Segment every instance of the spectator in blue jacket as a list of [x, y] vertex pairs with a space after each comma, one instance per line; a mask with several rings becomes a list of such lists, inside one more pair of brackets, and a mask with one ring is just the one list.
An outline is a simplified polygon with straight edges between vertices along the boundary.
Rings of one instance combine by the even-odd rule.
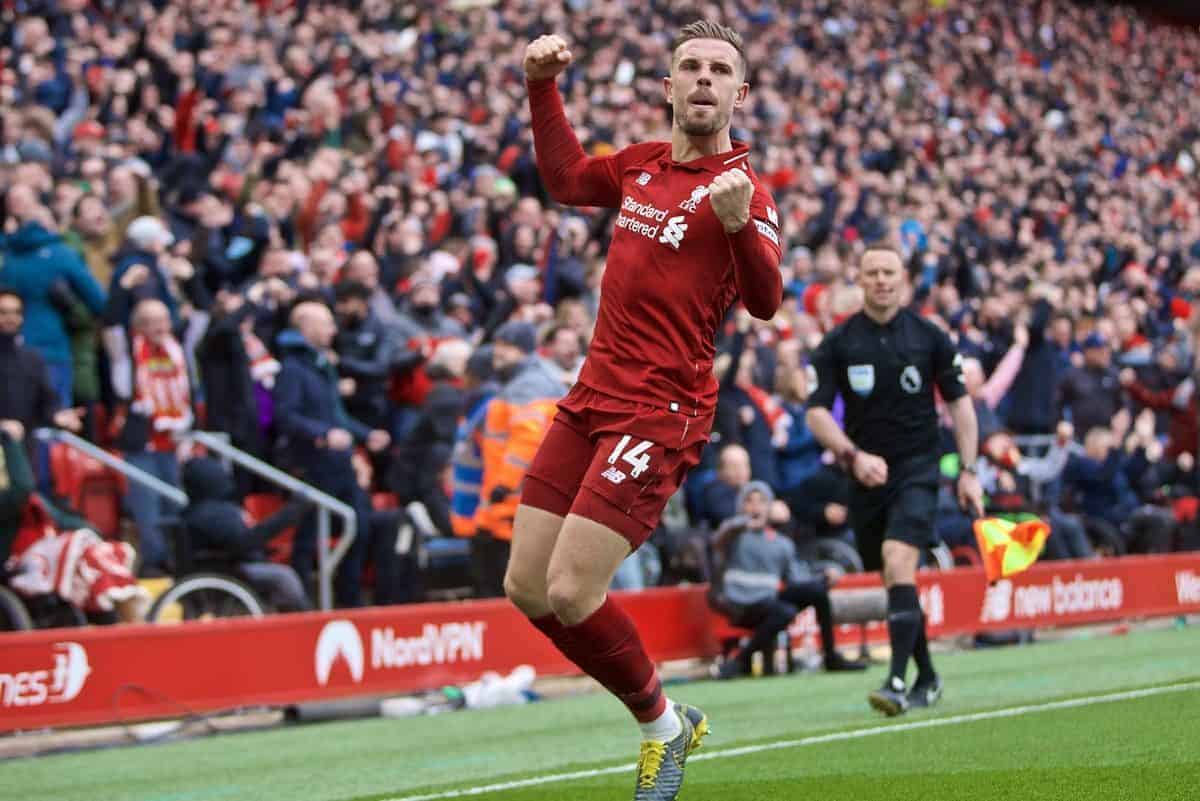
[[179, 310], [184, 301], [198, 308], [209, 309], [211, 301], [191, 262], [186, 259], [172, 255], [168, 250], [175, 242], [174, 237], [163, 222], [156, 217], [144, 216], [133, 219], [127, 230], [127, 248], [120, 254], [109, 289], [109, 301], [105, 315], [109, 324], [127, 328], [134, 307], [142, 300], [149, 298], [157, 299], [166, 305], [171, 317], [173, 330], [179, 330], [183, 321]]
[[[1129, 551], [1162, 551], [1161, 542], [1170, 539], [1173, 533], [1169, 524], [1163, 529], [1161, 510], [1141, 504], [1137, 491], [1142, 479], [1161, 455], [1161, 443], [1131, 436], [1124, 449], [1119, 446], [1121, 441], [1108, 427], [1094, 427], [1085, 437], [1083, 455], [1072, 455], [1063, 473], [1063, 492], [1073, 499], [1078, 510], [1083, 516], [1086, 527], [1101, 548], [1121, 555]], [[1124, 429], [1118, 429], [1117, 434], [1124, 436]]]
[[1137, 496], [1130, 482], [1130, 476], [1140, 475], [1146, 465], [1138, 460], [1138, 454], [1130, 458], [1114, 445], [1114, 434], [1109, 428], [1094, 427], [1085, 435], [1083, 455], [1075, 454], [1069, 459], [1063, 474], [1064, 491], [1072, 494], [1077, 502], [1079, 511], [1089, 518], [1106, 520], [1111, 525], [1119, 527], [1132, 513], [1137, 504]]
[[721, 377], [714, 428], [720, 433], [723, 442], [740, 445], [748, 451], [753, 476], [773, 482], [776, 475], [775, 451], [773, 443], [773, 430], [782, 420], [782, 411], [764, 387], [768, 384], [775, 371], [773, 350], [758, 345], [750, 331], [750, 316], [741, 310], [736, 316], [737, 328], [729, 347], [730, 360]]
[[1041, 290], [1035, 290], [1031, 317], [1028, 327], [1028, 343], [1023, 361], [1004, 401], [1002, 411], [1007, 411], [1006, 426], [1016, 434], [1048, 434], [1054, 430], [1059, 419], [1056, 415], [1054, 392], [1047, 391], [1047, 387], [1056, 387], [1070, 367], [1070, 352], [1073, 336], [1070, 318], [1063, 316], [1054, 317], [1054, 308], [1049, 299], [1038, 295]]
[[60, 406], [69, 407], [72, 401], [73, 369], [70, 338], [65, 321], [64, 288], [83, 301], [92, 312], [99, 315], [105, 308], [104, 293], [76, 251], [64, 243], [60, 235], [50, 230], [37, 218], [43, 217], [30, 188], [21, 185], [12, 188], [7, 199], [9, 210], [27, 209], [17, 229], [3, 240], [3, 268], [0, 272], [0, 280], [19, 294], [24, 304], [24, 322], [22, 330], [25, 345], [39, 352], [45, 361], [52, 385]]
[[[331, 346], [337, 332], [331, 309], [321, 302], [299, 302], [290, 315], [291, 327], [280, 335], [278, 343], [282, 358], [282, 367], [274, 387], [275, 424], [281, 440], [279, 452], [287, 467], [297, 473], [300, 478], [355, 508], [357, 531], [355, 541], [343, 558], [335, 582], [335, 602], [342, 607], [361, 606], [361, 581], [368, 545], [370, 503], [365, 491], [358, 484], [351, 457], [356, 442], [365, 444], [370, 452], [379, 452], [390, 445], [388, 432], [370, 429], [347, 414], [339, 397], [337, 369], [331, 358]], [[311, 580], [316, 562], [316, 515], [309, 515], [295, 536], [291, 564], [306, 583]]]
[[702, 517], [714, 531], [723, 522], [737, 513], [737, 500], [738, 494], [751, 478], [750, 458], [745, 448], [736, 444], [724, 445], [719, 453], [716, 478], [703, 489]]
[[786, 416], [785, 423], [779, 426], [773, 438], [775, 453], [776, 475], [772, 482], [773, 488], [787, 499], [808, 479], [822, 469], [821, 456], [824, 449], [812, 434], [805, 422], [805, 412], [810, 389], [808, 371], [804, 366], [786, 364], [781, 343], [780, 365], [776, 373], [775, 387], [780, 407]]

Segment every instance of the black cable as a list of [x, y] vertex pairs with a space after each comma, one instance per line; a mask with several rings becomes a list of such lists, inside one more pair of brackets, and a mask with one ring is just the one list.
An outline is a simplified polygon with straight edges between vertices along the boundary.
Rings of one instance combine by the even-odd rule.
[[[242, 728], [224, 728], [214, 722], [215, 718], [241, 713], [251, 709], [266, 709], [267, 707], [252, 707], [242, 706], [228, 707], [205, 713], [197, 712], [186, 704], [176, 700], [165, 693], [136, 684], [125, 684], [117, 688], [113, 695], [112, 710], [114, 722], [122, 728], [129, 739], [137, 743], [153, 743], [169, 738], [189, 725], [197, 723], [204, 724], [208, 734], [223, 734], [245, 730]], [[172, 705], [184, 712], [184, 716], [174, 728], [161, 734], [145, 737], [137, 735], [132, 728], [133, 724], [120, 713], [119, 702], [122, 695], [131, 691], [136, 691], [161, 703]], [[263, 728], [261, 725], [246, 728]]]
[[[218, 711], [206, 714], [198, 713], [187, 705], [162, 692], [136, 684], [123, 684], [114, 691], [111, 703], [113, 720], [120, 726], [130, 740], [141, 743], [154, 742], [169, 737], [191, 723], [204, 723], [210, 733], [221, 733], [221, 729], [212, 723], [212, 719], [223, 713]], [[144, 696], [160, 703], [177, 707], [185, 713], [183, 719], [171, 730], [148, 737], [141, 737], [135, 733], [130, 722], [122, 715], [119, 707], [121, 698], [128, 692], [139, 692]]]

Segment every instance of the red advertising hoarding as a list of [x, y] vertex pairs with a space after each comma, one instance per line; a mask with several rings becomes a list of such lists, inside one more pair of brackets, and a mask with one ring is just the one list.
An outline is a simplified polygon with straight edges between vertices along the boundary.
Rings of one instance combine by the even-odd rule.
[[[488, 669], [504, 673], [526, 663], [542, 674], [570, 673], [574, 668], [504, 600], [402, 606], [175, 625], [63, 629], [0, 635], [0, 731], [166, 717], [253, 705], [281, 705], [353, 696], [398, 693], [473, 681]], [[979, 568], [921, 573], [920, 595], [933, 636], [949, 636], [993, 629], [1031, 628], [1200, 612], [1200, 553], [1094, 561], [1047, 563], [988, 587]], [[707, 609], [704, 586], [656, 589], [617, 596], [636, 621], [648, 650], [656, 660], [715, 655], [721, 621]], [[878, 575], [848, 576], [843, 588], [878, 587]], [[858, 627], [841, 626], [838, 641], [857, 643], [862, 633]], [[881, 623], [867, 627], [872, 640], [887, 635]], [[804, 635], [813, 621], [801, 617], [795, 630]]]

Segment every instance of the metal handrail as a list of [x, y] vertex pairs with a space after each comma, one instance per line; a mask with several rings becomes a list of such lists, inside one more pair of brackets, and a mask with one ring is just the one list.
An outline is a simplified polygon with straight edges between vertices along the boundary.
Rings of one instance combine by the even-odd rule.
[[[332, 579], [335, 570], [351, 546], [357, 534], [357, 517], [352, 507], [333, 497], [230, 444], [224, 435], [211, 432], [190, 431], [177, 435], [179, 439], [196, 442], [230, 460], [247, 470], [317, 505], [318, 509], [317, 549], [319, 590], [319, 605], [322, 610], [332, 610]], [[342, 535], [334, 548], [330, 548], [330, 513], [340, 516], [343, 521]]]
[[130, 480], [142, 485], [182, 507], [189, 503], [188, 495], [179, 488], [165, 482], [155, 476], [116, 456], [67, 430], [50, 428], [39, 428], [34, 431], [34, 435], [37, 439], [47, 442], [57, 441], [77, 450], [125, 476]]

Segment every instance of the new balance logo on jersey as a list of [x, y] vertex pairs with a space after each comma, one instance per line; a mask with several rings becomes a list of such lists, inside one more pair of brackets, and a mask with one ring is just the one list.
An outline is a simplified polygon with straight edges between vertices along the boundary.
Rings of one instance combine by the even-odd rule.
[[646, 172], [642, 172], [636, 180], [636, 183], [641, 186], [647, 185], [650, 181], [652, 177], [650, 173]]
[[770, 223], [778, 229], [779, 223], [776, 208], [768, 206], [766, 210], [767, 216]]
[[686, 233], [688, 226], [684, 221], [684, 216], [678, 215], [669, 219], [663, 232], [658, 241], [661, 243], [671, 246], [673, 249], [678, 250]]
[[602, 476], [617, 486], [624, 481], [627, 477], [625, 473], [615, 467], [608, 467], [602, 474]]
[[707, 185], [700, 185], [693, 189], [690, 197], [679, 204], [679, 207], [691, 213], [696, 213], [699, 203], [709, 194], [709, 189]]

